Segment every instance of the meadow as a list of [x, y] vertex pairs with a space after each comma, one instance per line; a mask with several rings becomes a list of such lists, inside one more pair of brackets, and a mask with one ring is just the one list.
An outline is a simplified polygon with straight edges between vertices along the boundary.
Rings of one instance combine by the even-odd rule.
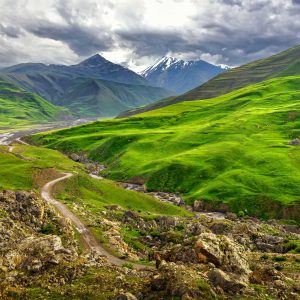
[[300, 75], [268, 80], [213, 99], [184, 102], [129, 118], [101, 121], [79, 127], [35, 135], [32, 139], [35, 143], [66, 152], [85, 152], [93, 159], [105, 164], [107, 168], [105, 172], [108, 177], [115, 180], [136, 180], [144, 182], [149, 190], [162, 190], [182, 194], [187, 202], [191, 203], [195, 200], [202, 200], [210, 203], [216, 207], [222, 203], [227, 204], [230, 209], [237, 212], [241, 210], [250, 215], [256, 215], [267, 218], [278, 217], [299, 218], [300, 170], [300, 147], [289, 145], [290, 141], [300, 136]]

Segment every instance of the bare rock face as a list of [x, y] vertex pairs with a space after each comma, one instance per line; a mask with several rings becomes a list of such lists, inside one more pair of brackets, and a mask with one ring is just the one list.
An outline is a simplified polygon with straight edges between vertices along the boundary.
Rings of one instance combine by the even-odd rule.
[[[249, 265], [245, 257], [245, 250], [243, 247], [227, 237], [222, 235], [218, 236], [212, 233], [202, 233], [199, 237], [196, 243], [195, 248], [196, 253], [200, 262], [203, 263], [211, 263], [221, 270], [219, 270], [212, 272], [211, 277], [213, 282], [215, 281], [226, 282], [236, 276], [239, 278], [239, 283], [243, 283], [245, 285], [248, 283], [251, 272]], [[223, 272], [226, 272], [226, 276], [224, 276]], [[222, 280], [219, 278], [223, 278]]]

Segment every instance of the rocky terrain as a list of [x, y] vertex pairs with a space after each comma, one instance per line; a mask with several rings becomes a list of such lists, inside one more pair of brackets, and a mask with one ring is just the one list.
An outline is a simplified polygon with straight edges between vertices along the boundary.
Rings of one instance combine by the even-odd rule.
[[[297, 223], [270, 220], [264, 221], [256, 218], [225, 212], [206, 213], [201, 201], [195, 202], [194, 207], [187, 207], [191, 215], [174, 217], [127, 210], [117, 205], [106, 205], [102, 211], [96, 211], [80, 202], [69, 204], [69, 208], [94, 232], [98, 232], [97, 237], [109, 247], [109, 252], [125, 261], [123, 266], [115, 266], [100, 252], [87, 250], [68, 219], [61, 218], [54, 209], [41, 199], [36, 192], [14, 191], [0, 191], [0, 299], [112, 299], [116, 300], [171, 299], [300, 299], [300, 229]], [[73, 154], [70, 158], [84, 164], [88, 173], [98, 177], [104, 166], [93, 162], [82, 156]], [[153, 192], [153, 196], [180, 206], [185, 206], [180, 197], [173, 194]], [[124, 188], [147, 193], [141, 186], [125, 182]], [[146, 265], [144, 269], [135, 267], [142, 264]]]

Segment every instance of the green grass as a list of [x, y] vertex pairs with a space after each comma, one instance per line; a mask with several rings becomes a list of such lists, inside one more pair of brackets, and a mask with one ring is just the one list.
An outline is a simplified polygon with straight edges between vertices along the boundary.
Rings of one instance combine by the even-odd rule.
[[81, 204], [85, 204], [87, 210], [94, 214], [98, 213], [104, 210], [106, 205], [118, 205], [125, 209], [129, 209], [149, 214], [160, 215], [179, 215], [186, 216], [190, 214], [179, 207], [166, 203], [162, 202], [151, 196], [133, 191], [125, 190], [117, 185], [119, 184], [109, 180], [100, 180], [92, 178], [90, 176], [83, 174], [71, 177], [67, 182], [63, 184], [63, 188], [58, 191], [57, 196], [62, 201]]
[[1, 127], [8, 128], [22, 128], [27, 125], [31, 125], [39, 123], [43, 123], [57, 120], [64, 115], [68, 115], [69, 113], [66, 109], [57, 107], [43, 99], [39, 96], [35, 94], [26, 91], [12, 84], [5, 81], [0, 78], [0, 113], [1, 117], [0, 124], [0, 131]]
[[[60, 183], [62, 189], [60, 193], [59, 198], [66, 201], [77, 202], [88, 206], [92, 214], [104, 210], [106, 205], [116, 204], [126, 209], [131, 209], [149, 214], [182, 215], [189, 215], [189, 213], [179, 207], [166, 203], [160, 201], [151, 196], [140, 193], [125, 190], [116, 183], [109, 180], [100, 180], [92, 178], [83, 172], [83, 166], [71, 160], [59, 152], [54, 150], [30, 146], [16, 145], [13, 150], [13, 154], [6, 151], [7, 147], [0, 147], [0, 190], [8, 189], [15, 190], [19, 189], [24, 190], [29, 190], [33, 188], [38, 188], [52, 178], [51, 176], [58, 176], [58, 172], [76, 172], [79, 174], [73, 176], [67, 181]], [[50, 179], [42, 178], [48, 175]]]
[[56, 170], [59, 172], [74, 170], [80, 170], [81, 166], [66, 157], [57, 151], [35, 147], [17, 145], [14, 149], [14, 154], [6, 152], [6, 147], [0, 147], [0, 190], [6, 189], [17, 190], [15, 189], [27, 190], [31, 189], [35, 186], [34, 181], [35, 175], [44, 170]]
[[226, 202], [234, 212], [244, 211], [248, 214], [267, 218], [279, 217], [299, 220], [300, 176], [300, 147], [288, 145], [289, 141], [300, 136], [300, 76], [271, 79], [211, 100], [185, 102], [125, 119], [102, 121], [70, 129], [35, 135], [33, 139], [36, 143], [68, 152], [87, 152], [90, 157], [107, 165], [106, 173], [111, 179], [126, 180], [137, 177], [144, 180], [149, 190], [163, 190], [183, 194], [188, 203], [198, 199], [206, 200], [215, 205]]

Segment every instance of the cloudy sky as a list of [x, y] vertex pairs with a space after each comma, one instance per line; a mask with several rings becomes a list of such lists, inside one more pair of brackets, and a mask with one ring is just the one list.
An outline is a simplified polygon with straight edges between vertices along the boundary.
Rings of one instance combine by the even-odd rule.
[[76, 63], [98, 52], [111, 61], [122, 64], [139, 71], [164, 55], [170, 55], [186, 59], [203, 59], [213, 63], [234, 66], [284, 50], [300, 43], [300, 0], [141, 0], [0, 0], [0, 67], [28, 61], [35, 62], [69, 64]]

